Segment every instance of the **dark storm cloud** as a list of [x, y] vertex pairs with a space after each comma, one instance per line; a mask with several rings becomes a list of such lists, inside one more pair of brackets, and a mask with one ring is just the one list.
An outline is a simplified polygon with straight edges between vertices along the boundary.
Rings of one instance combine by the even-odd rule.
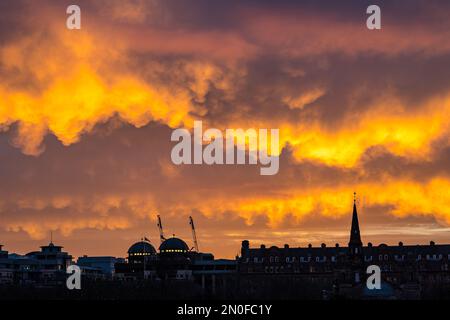
[[365, 159], [363, 160], [364, 172], [365, 172], [364, 177], [370, 179], [376, 179], [381, 176], [386, 175], [399, 178], [409, 178], [418, 181], [425, 182], [436, 177], [450, 177], [450, 148], [447, 147], [443, 148], [437, 148], [432, 160], [414, 161], [405, 157], [399, 157], [391, 154], [382, 148], [375, 148], [367, 151]]

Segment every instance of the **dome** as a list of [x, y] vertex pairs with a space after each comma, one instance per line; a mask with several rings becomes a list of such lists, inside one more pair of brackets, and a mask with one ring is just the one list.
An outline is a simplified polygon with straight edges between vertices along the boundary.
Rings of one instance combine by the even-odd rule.
[[155, 249], [150, 243], [142, 241], [141, 241], [132, 245], [128, 250], [128, 254], [131, 255], [139, 255], [146, 254], [144, 255], [156, 254], [156, 250]]
[[166, 239], [160, 246], [159, 248], [160, 252], [164, 253], [171, 252], [185, 252], [189, 251], [189, 248], [185, 242], [178, 238], [174, 237], [172, 238]]

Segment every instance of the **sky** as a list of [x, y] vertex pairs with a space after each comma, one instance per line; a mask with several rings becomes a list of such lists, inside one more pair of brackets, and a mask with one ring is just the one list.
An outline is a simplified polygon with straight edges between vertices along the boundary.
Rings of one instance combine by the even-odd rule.
[[[155, 215], [161, 215], [166, 236], [177, 235], [193, 246], [188, 217], [194, 217], [200, 250], [231, 259], [239, 252], [242, 239], [249, 239], [251, 246], [289, 244], [293, 247], [348, 242], [354, 191], [356, 194], [363, 243], [411, 244], [450, 243], [450, 2], [434, 0], [386, 1], [280, 1], [94, 0], [61, 1], [4, 0], [0, 2], [0, 241], [9, 252], [26, 253], [48, 243], [53, 232], [53, 241], [75, 256], [88, 255], [126, 256], [128, 246], [146, 236], [156, 247], [160, 244]], [[277, 175], [261, 176], [257, 165], [174, 165], [171, 160], [171, 133], [178, 128], [192, 129], [194, 120], [201, 120], [206, 128], [280, 128], [280, 167]], [[366, 29], [366, 8], [371, 4], [380, 5], [382, 30]], [[81, 9], [81, 30], [66, 29], [66, 7], [76, 3]]]

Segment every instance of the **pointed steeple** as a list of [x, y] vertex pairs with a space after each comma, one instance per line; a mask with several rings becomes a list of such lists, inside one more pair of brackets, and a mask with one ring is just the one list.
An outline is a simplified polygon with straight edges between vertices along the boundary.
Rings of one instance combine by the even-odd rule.
[[361, 247], [362, 243], [360, 235], [359, 223], [358, 218], [356, 204], [356, 191], [354, 194], [354, 200], [353, 209], [352, 220], [350, 236], [349, 247]]

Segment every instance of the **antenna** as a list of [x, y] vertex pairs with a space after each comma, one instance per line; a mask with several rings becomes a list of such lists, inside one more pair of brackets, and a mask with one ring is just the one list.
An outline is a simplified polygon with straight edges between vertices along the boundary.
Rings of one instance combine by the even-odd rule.
[[160, 239], [161, 243], [165, 240], [166, 240], [163, 233], [163, 229], [161, 220], [160, 215], [157, 215], [157, 220], [158, 220], [157, 224], [159, 231], [160, 235]]
[[192, 231], [192, 235], [194, 243], [194, 247], [197, 253], [198, 252], [199, 252], [198, 244], [196, 234], [193, 218], [190, 215], [189, 217], [189, 223], [191, 227]]

